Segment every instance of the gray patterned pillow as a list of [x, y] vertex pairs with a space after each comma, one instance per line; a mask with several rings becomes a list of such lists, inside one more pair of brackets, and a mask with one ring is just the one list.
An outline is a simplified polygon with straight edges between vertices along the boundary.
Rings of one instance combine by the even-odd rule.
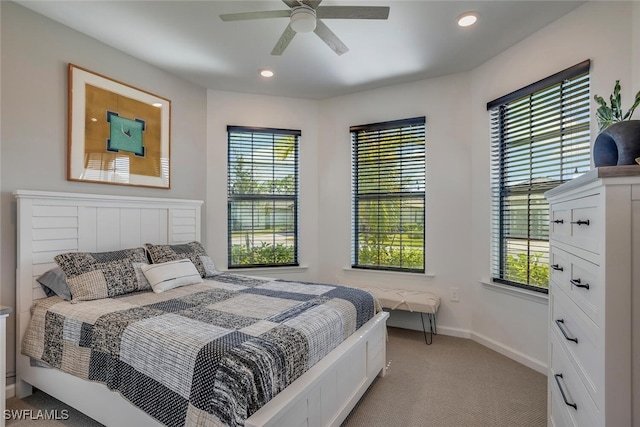
[[53, 259], [65, 273], [73, 301], [84, 301], [110, 297], [152, 288], [141, 271], [141, 266], [148, 263], [144, 248], [135, 248], [115, 251], [94, 253], [82, 252], [71, 252], [58, 255]]
[[214, 276], [218, 273], [211, 258], [208, 255], [200, 242], [194, 241], [186, 244], [168, 245], [163, 245], [145, 244], [151, 259], [154, 264], [183, 259], [189, 259], [196, 267], [202, 278]]

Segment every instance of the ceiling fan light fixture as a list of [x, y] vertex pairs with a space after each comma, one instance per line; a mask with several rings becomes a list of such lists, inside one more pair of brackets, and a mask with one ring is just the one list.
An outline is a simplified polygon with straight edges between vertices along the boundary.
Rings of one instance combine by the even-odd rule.
[[305, 5], [297, 7], [293, 7], [290, 18], [290, 25], [293, 30], [297, 33], [308, 33], [314, 31], [316, 27], [316, 13], [314, 9]]
[[475, 12], [467, 12], [457, 17], [457, 24], [461, 27], [467, 27], [472, 25], [475, 24], [478, 18], [478, 14]]

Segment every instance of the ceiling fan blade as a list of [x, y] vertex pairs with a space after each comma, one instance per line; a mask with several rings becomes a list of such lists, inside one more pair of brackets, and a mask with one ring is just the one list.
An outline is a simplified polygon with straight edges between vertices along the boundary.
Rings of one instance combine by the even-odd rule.
[[321, 6], [316, 9], [317, 14], [317, 18], [322, 19], [388, 19], [389, 12], [390, 8], [381, 6]]
[[285, 4], [291, 8], [296, 7], [301, 5], [299, 1], [297, 0], [282, 0]]
[[296, 34], [296, 32], [292, 29], [290, 25], [288, 25], [277, 42], [272, 51], [270, 55], [282, 55], [282, 54]]
[[314, 31], [336, 54], [341, 55], [349, 51], [348, 47], [320, 20], [317, 20], [316, 27]]
[[274, 11], [270, 11], [250, 12], [239, 13], [225, 14], [219, 15], [222, 21], [230, 21], [249, 20], [262, 19], [284, 17], [290, 17], [292, 11], [288, 10], [278, 10]]
[[302, 0], [302, 3], [314, 9], [318, 9], [317, 8], [322, 1], [323, 0]]

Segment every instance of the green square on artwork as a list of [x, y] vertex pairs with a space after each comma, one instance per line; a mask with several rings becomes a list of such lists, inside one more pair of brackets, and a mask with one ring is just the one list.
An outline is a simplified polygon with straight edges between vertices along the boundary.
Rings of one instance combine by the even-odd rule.
[[120, 117], [115, 114], [109, 114], [110, 130], [110, 137], [107, 147], [109, 151], [124, 151], [133, 153], [140, 156], [144, 155], [143, 139], [144, 123], [143, 121], [129, 119]]

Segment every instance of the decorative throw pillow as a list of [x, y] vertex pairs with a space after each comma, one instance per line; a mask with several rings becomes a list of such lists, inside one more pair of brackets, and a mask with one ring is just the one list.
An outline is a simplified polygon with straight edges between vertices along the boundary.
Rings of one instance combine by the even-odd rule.
[[82, 252], [71, 252], [57, 255], [54, 259], [64, 273], [70, 290], [73, 301], [91, 300], [110, 297], [143, 290], [150, 289], [150, 283], [142, 280], [144, 276], [140, 270], [140, 266], [148, 264], [144, 248], [135, 248], [115, 251], [94, 253]]
[[54, 267], [39, 276], [36, 280], [41, 286], [47, 297], [56, 295], [66, 300], [71, 300], [71, 293], [67, 284], [65, 275], [60, 267]]
[[151, 285], [153, 292], [160, 293], [173, 288], [203, 282], [203, 279], [193, 263], [188, 259], [172, 261], [162, 263], [145, 265], [141, 267], [142, 271]]
[[213, 261], [207, 254], [200, 242], [194, 241], [186, 244], [166, 245], [156, 245], [147, 243], [145, 246], [153, 263], [161, 263], [183, 259], [189, 259], [195, 265], [202, 278], [213, 276], [217, 274]]

